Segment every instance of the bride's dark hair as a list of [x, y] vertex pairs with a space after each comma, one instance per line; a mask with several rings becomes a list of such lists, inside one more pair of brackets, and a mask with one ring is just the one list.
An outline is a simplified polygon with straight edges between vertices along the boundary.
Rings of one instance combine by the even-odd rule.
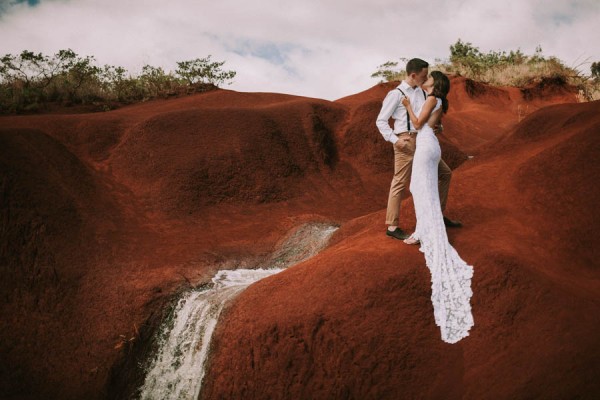
[[442, 100], [442, 108], [444, 113], [446, 113], [448, 109], [448, 101], [446, 97], [449, 92], [450, 88], [450, 83], [449, 79], [445, 74], [440, 71], [432, 71], [430, 76], [434, 79], [432, 95]]

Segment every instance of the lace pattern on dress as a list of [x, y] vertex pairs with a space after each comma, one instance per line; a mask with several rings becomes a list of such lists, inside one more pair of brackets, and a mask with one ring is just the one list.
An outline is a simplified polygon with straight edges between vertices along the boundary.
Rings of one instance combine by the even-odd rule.
[[[442, 340], [449, 343], [455, 343], [469, 335], [469, 330], [474, 324], [470, 303], [472, 294], [471, 285], [471, 279], [473, 275], [473, 267], [466, 263], [449, 243], [441, 209], [438, 187], [438, 165], [441, 155], [439, 143], [432, 129], [426, 123], [417, 136], [410, 188], [413, 198], [417, 222], [416, 229], [413, 236], [421, 242], [420, 251], [424, 253], [427, 266], [431, 274], [432, 301], [435, 321], [440, 328]], [[441, 107], [441, 100], [437, 98], [438, 102], [434, 111]]]

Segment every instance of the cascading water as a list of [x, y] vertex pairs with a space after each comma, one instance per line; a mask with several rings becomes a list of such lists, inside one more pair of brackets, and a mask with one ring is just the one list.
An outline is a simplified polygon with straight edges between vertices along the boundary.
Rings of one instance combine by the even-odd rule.
[[159, 349], [147, 371], [145, 381], [140, 390], [140, 398], [145, 399], [198, 399], [205, 370], [205, 365], [211, 338], [221, 312], [227, 303], [251, 284], [264, 278], [278, 273], [290, 266], [305, 260], [316, 254], [326, 246], [329, 239], [337, 227], [325, 224], [306, 224], [296, 230], [276, 252], [272, 255], [267, 268], [227, 270], [221, 270], [213, 277], [211, 286], [192, 290], [184, 294], [177, 304], [171, 319], [163, 323], [159, 335]]

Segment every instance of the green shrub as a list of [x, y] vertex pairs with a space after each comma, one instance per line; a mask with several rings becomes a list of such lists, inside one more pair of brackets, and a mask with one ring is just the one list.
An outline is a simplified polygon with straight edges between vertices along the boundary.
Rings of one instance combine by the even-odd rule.
[[591, 65], [591, 76], [596, 80], [600, 80], [600, 62], [593, 62]]
[[540, 46], [537, 46], [534, 55], [525, 55], [520, 49], [508, 51], [492, 51], [484, 53], [470, 43], [459, 39], [456, 43], [450, 46], [450, 58], [448, 63], [443, 63], [436, 67], [443, 68], [446, 72], [466, 76], [472, 79], [495, 85], [523, 86], [547, 78], [563, 78], [566, 82], [569, 77], [579, 75], [575, 70], [566, 66], [557, 57], [545, 57]]
[[112, 109], [117, 103], [124, 104], [141, 101], [157, 97], [164, 97], [214, 89], [223, 83], [227, 83], [236, 76], [236, 71], [222, 71], [223, 62], [210, 62], [210, 56], [189, 61], [177, 62], [178, 67], [175, 73], [167, 73], [161, 68], [145, 65], [140, 76], [133, 76], [123, 67], [110, 65], [98, 66], [93, 56], [80, 56], [68, 48], [50, 56], [25, 50], [17, 55], [8, 54], [0, 59], [0, 113], [13, 113], [43, 111], [49, 103], [57, 103], [65, 105], [82, 104], [98, 104], [100, 109]]
[[187, 61], [177, 62], [178, 68], [175, 72], [191, 85], [204, 84], [209, 84], [218, 86], [224, 82], [234, 78], [237, 72], [233, 71], [222, 71], [221, 68], [225, 62], [210, 62], [211, 54], [207, 58], [199, 58]]
[[[381, 78], [380, 82], [389, 81], [398, 81], [404, 79], [406, 75], [405, 71], [398, 69], [398, 62], [389, 61], [377, 67], [377, 71], [370, 76], [373, 78]], [[405, 64], [408, 60], [403, 58], [401, 59]]]
[[[526, 55], [520, 49], [508, 51], [495, 51], [483, 52], [471, 43], [458, 39], [456, 43], [450, 46], [450, 58], [446, 61], [436, 60], [435, 64], [430, 66], [430, 70], [437, 69], [449, 74], [454, 74], [496, 86], [514, 86], [521, 87], [541, 82], [545, 79], [560, 80], [578, 87], [581, 95], [582, 99], [591, 100], [598, 97], [600, 67], [599, 63], [592, 63], [592, 77], [596, 78], [592, 81], [573, 68], [568, 67], [556, 57], [543, 55], [541, 47], [537, 47], [533, 55]], [[398, 63], [390, 61], [379, 66], [377, 71], [370, 76], [380, 78], [387, 81], [404, 79], [405, 73], [397, 68]], [[402, 59], [405, 63], [408, 59]]]

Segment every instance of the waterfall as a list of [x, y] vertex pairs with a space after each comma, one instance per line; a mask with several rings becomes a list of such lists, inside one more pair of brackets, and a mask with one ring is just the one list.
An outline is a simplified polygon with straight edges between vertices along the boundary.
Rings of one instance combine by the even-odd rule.
[[190, 290], [180, 298], [171, 316], [164, 321], [159, 331], [157, 352], [146, 372], [145, 382], [140, 389], [140, 399], [197, 399], [200, 393], [211, 338], [221, 312], [230, 301], [251, 284], [264, 278], [278, 273], [290, 266], [305, 260], [316, 254], [326, 246], [329, 239], [337, 227], [331, 225], [314, 223], [301, 226], [272, 254], [266, 265], [256, 269], [219, 270], [209, 286]]

